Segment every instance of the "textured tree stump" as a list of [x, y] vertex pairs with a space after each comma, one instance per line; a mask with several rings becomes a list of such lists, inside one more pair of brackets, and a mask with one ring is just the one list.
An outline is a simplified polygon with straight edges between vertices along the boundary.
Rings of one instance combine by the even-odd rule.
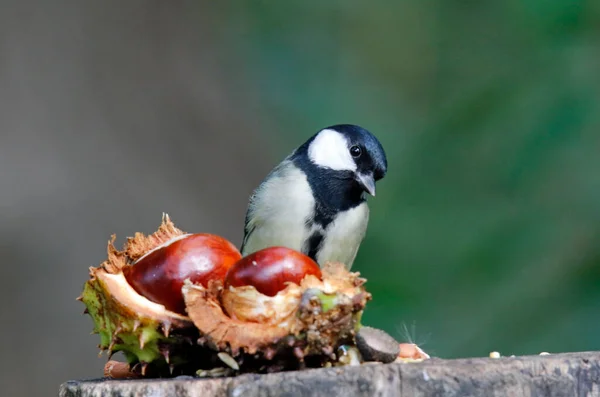
[[409, 397], [432, 396], [552, 396], [556, 397], [591, 396], [600, 396], [600, 352], [585, 352], [538, 356], [527, 356], [495, 359], [483, 358], [448, 360], [432, 359], [419, 363], [371, 364], [353, 367], [321, 369], [263, 375], [244, 375], [236, 377], [219, 379], [111, 380], [69, 381], [60, 386], [60, 397], [98, 397], [103, 396], [124, 397], [128, 396], [145, 397], [173, 396], [202, 397], [230, 396], [237, 397], [272, 396], [347, 396], [394, 396]]

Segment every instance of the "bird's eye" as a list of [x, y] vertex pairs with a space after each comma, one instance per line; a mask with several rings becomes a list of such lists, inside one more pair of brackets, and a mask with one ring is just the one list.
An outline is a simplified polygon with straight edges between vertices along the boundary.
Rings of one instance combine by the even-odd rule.
[[360, 156], [362, 152], [361, 148], [358, 146], [353, 146], [350, 148], [350, 152], [352, 156], [356, 158]]

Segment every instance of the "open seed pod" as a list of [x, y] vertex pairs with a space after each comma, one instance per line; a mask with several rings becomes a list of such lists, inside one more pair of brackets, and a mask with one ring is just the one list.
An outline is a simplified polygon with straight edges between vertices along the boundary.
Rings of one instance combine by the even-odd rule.
[[108, 258], [98, 267], [90, 267], [90, 279], [85, 283], [82, 295], [78, 298], [86, 305], [86, 311], [94, 320], [94, 332], [100, 335], [100, 350], [108, 350], [109, 356], [118, 351], [123, 352], [128, 362], [143, 375], [149, 372], [151, 376], [187, 373], [192, 373], [200, 367], [214, 365], [214, 352], [206, 357], [206, 350], [195, 344], [200, 334], [186, 313], [181, 288], [185, 279], [207, 286], [210, 279], [222, 280], [230, 266], [241, 257], [237, 249], [226, 240], [218, 236], [203, 234], [187, 234], [176, 228], [166, 214], [159, 229], [149, 237], [137, 232], [133, 238], [128, 238], [123, 250], [119, 251], [114, 246], [115, 236], [108, 244]]
[[335, 353], [338, 347], [346, 343], [354, 344], [354, 334], [359, 327], [362, 312], [371, 295], [363, 288], [364, 279], [360, 278], [358, 273], [350, 273], [342, 263], [327, 263], [320, 269], [312, 260], [300, 253], [281, 247], [272, 247], [247, 256], [230, 268], [224, 282], [217, 280], [210, 281], [206, 287], [186, 281], [183, 291], [188, 314], [200, 332], [200, 343], [216, 351], [228, 353], [235, 359], [241, 370], [254, 366], [267, 370], [291, 369], [304, 366], [321, 366], [337, 360]]

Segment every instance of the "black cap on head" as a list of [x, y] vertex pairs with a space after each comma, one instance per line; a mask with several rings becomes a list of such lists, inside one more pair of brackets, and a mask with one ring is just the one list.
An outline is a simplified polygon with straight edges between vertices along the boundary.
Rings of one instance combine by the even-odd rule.
[[379, 140], [369, 131], [357, 125], [345, 124], [340, 124], [325, 128], [336, 131], [344, 135], [349, 141], [351, 147], [356, 145], [359, 149], [356, 152], [355, 160], [357, 167], [357, 172], [361, 172], [365, 173], [372, 172], [373, 176], [376, 181], [381, 179], [386, 175], [387, 169], [387, 160], [385, 152]]

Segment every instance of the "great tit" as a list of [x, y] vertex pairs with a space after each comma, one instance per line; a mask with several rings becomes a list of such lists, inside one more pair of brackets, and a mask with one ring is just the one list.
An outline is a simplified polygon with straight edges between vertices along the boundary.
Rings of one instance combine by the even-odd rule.
[[241, 251], [244, 256], [267, 247], [284, 246], [304, 253], [321, 265], [330, 261], [341, 262], [350, 270], [366, 231], [369, 215], [365, 192], [375, 197], [376, 182], [384, 177], [387, 171], [387, 159], [382, 145], [374, 135], [365, 129], [355, 125], [344, 124], [327, 127], [321, 130], [296, 149], [269, 173], [251, 196], [246, 214], [244, 234]]

